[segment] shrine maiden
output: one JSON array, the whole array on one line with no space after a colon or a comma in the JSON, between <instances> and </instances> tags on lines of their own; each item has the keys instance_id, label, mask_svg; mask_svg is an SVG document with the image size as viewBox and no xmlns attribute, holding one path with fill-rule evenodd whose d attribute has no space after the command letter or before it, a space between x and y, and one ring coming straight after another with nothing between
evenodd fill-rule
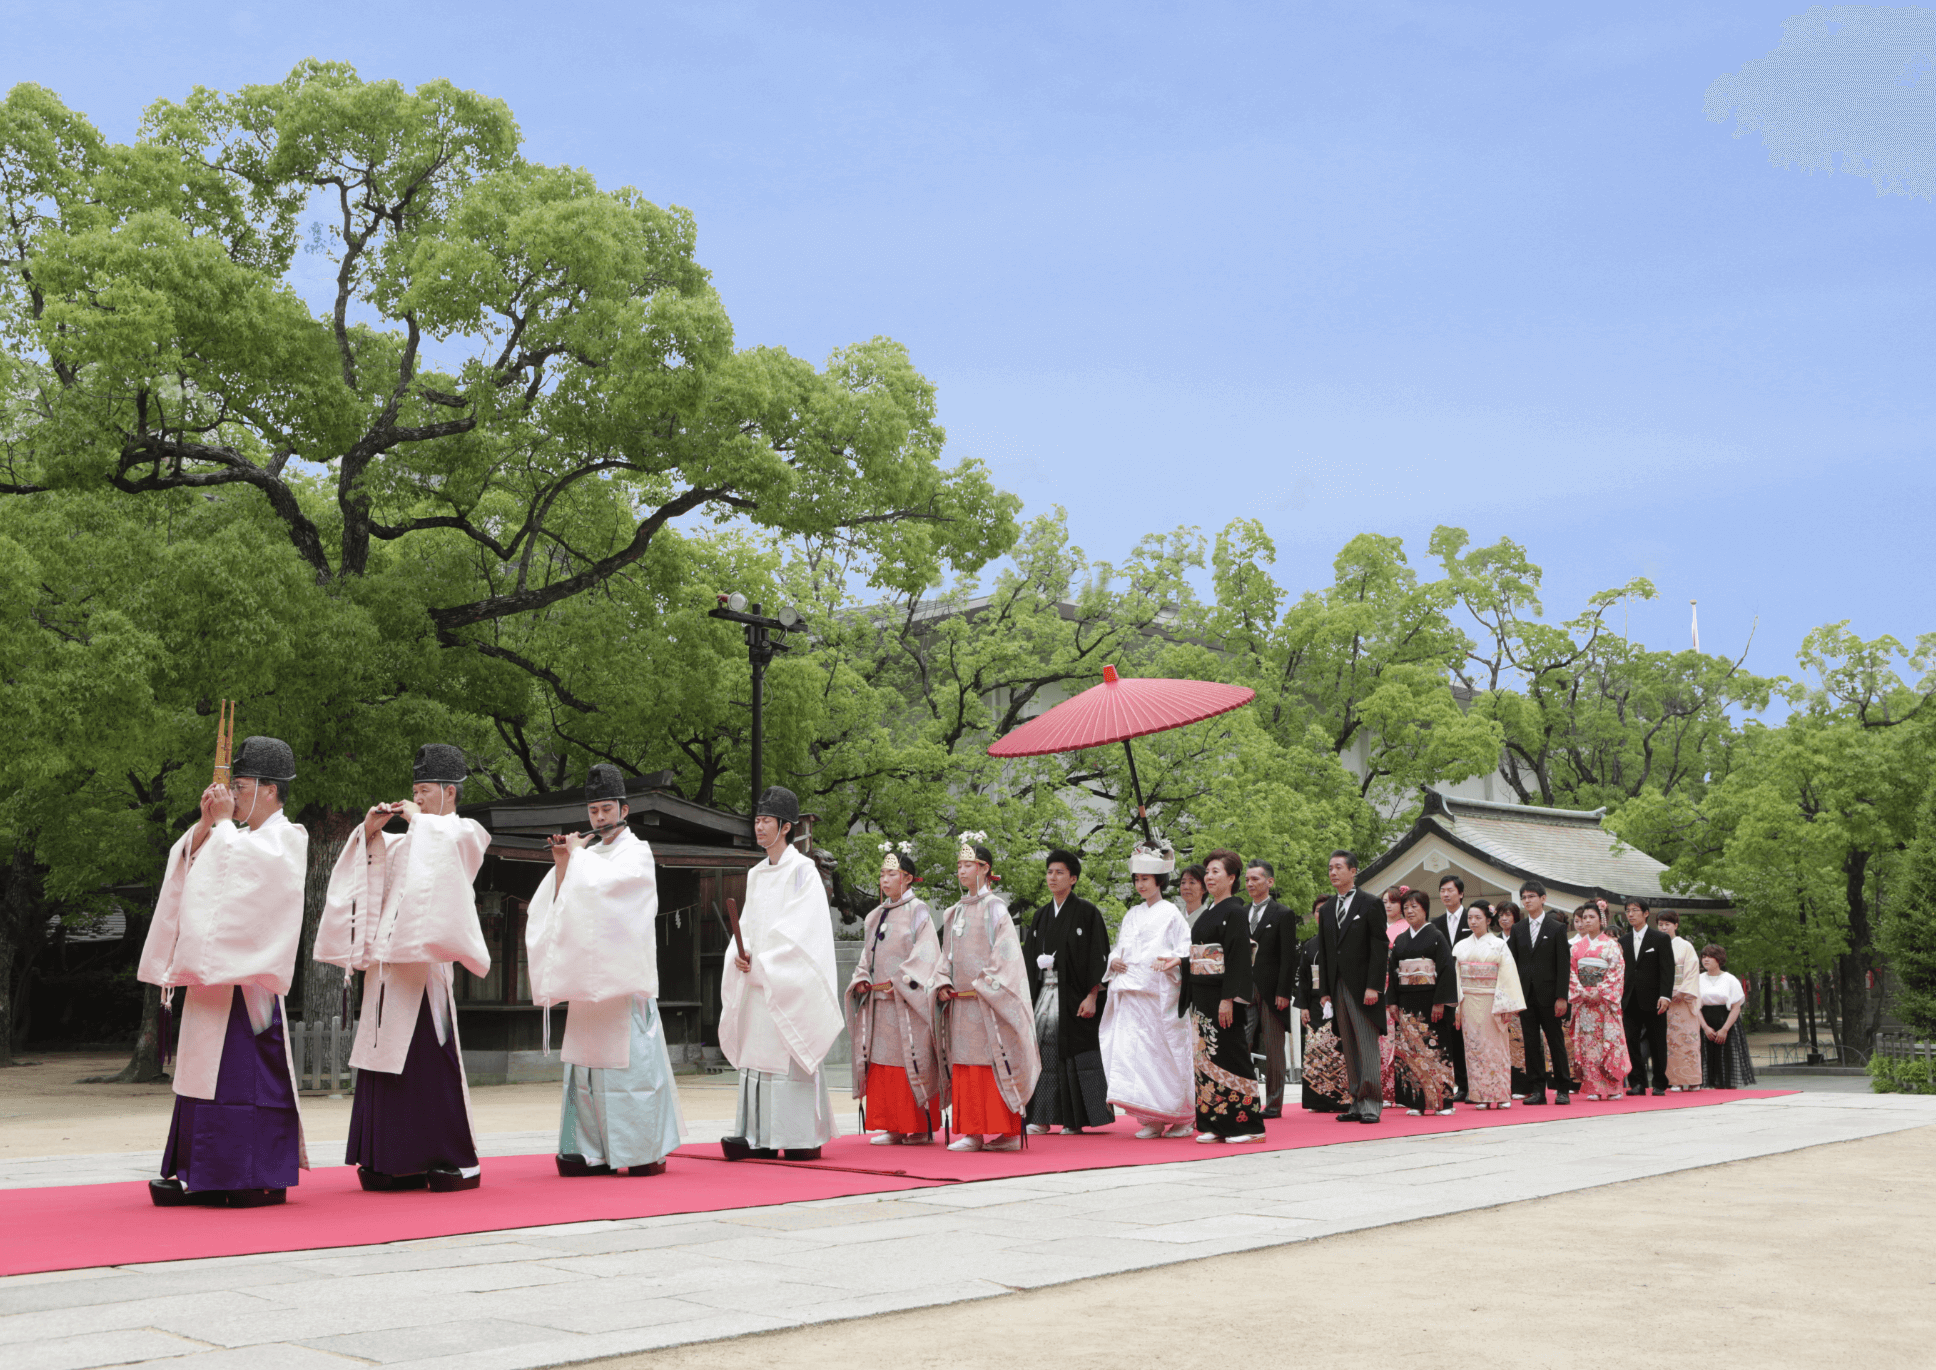
<instances>
[{"instance_id":1,"label":"shrine maiden","mask_svg":"<svg viewBox=\"0 0 1936 1370\"><path fill-rule=\"evenodd\" d=\"M953 1130L960 1134L949 1146L958 1151L1020 1149L1024 1111L1041 1074L1033 1013L1019 937L1005 903L989 888L993 854L975 840L983 834L967 833L958 852L957 873L963 897L943 915L941 960L936 992L941 1015L941 1054L944 1068L950 1070Z\"/></svg>"},{"instance_id":2,"label":"shrine maiden","mask_svg":"<svg viewBox=\"0 0 1936 1370\"><path fill-rule=\"evenodd\" d=\"M870 1140L876 1145L930 1143L946 1101L946 1081L939 1068L934 1031L934 988L941 948L930 907L912 893L917 869L908 848L884 844L880 880L881 903L868 914L863 927L861 956L849 988L847 1019L853 1048L852 1095L864 1101L866 1127L879 1133Z\"/></svg>"}]
</instances>

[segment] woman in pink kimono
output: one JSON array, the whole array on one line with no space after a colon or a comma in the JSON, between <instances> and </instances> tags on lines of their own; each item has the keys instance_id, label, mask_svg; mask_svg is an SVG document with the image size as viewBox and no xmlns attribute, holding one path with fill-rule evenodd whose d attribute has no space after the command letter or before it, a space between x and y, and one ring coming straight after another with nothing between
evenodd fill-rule
<instances>
[{"instance_id":1,"label":"woman in pink kimono","mask_svg":"<svg viewBox=\"0 0 1936 1370\"><path fill-rule=\"evenodd\" d=\"M864 1121L874 1145L919 1145L931 1142L948 1100L945 1078L940 1071L934 1032L934 983L939 971L940 945L931 908L912 892L918 873L908 844L882 844L884 855L879 878L882 902L866 916L863 934L863 950L848 988L847 1019L852 1051L852 1095L864 1101Z\"/></svg>"},{"instance_id":2,"label":"woman in pink kimono","mask_svg":"<svg viewBox=\"0 0 1936 1370\"><path fill-rule=\"evenodd\" d=\"M1589 1099L1608 1100L1625 1098L1625 1081L1631 1069L1621 1010L1625 965L1619 944L1604 933L1598 908L1588 903L1577 914L1581 936L1572 944L1569 999L1575 1062L1582 1090Z\"/></svg>"},{"instance_id":3,"label":"woman in pink kimono","mask_svg":"<svg viewBox=\"0 0 1936 1370\"><path fill-rule=\"evenodd\" d=\"M1518 1015L1525 1007L1515 962L1503 938L1493 931L1486 907L1477 904L1466 911L1471 934L1452 949L1458 972L1459 997L1456 1022L1462 1034L1468 1078L1467 1101L1481 1109L1510 1108L1511 1055L1507 1028L1518 1026Z\"/></svg>"}]
</instances>

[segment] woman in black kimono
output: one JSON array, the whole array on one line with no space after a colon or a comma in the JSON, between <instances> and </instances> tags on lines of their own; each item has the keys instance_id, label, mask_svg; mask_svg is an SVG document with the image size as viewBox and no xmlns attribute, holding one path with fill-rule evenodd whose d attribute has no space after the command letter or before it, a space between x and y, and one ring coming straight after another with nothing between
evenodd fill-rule
<instances>
[{"instance_id":1,"label":"woman in black kimono","mask_svg":"<svg viewBox=\"0 0 1936 1370\"><path fill-rule=\"evenodd\" d=\"M1449 1100L1456 1087L1456 1077L1439 1029L1458 1000L1457 966L1445 933L1428 924L1429 896L1422 890L1409 890L1401 899L1407 926L1390 946L1387 991L1391 1005L1391 1022L1396 1033L1395 1095L1411 1117L1423 1114L1451 1115L1455 1110Z\"/></svg>"},{"instance_id":2,"label":"woman in black kimono","mask_svg":"<svg viewBox=\"0 0 1936 1370\"><path fill-rule=\"evenodd\" d=\"M1204 879L1210 902L1192 921L1192 947L1179 1008L1190 1013L1195 1035L1194 1059L1196 1123L1199 1143L1262 1141L1265 1137L1260 1088L1246 1038L1246 1006L1253 995L1250 934L1246 901L1233 895L1243 865L1239 855L1221 849L1207 859Z\"/></svg>"},{"instance_id":3,"label":"woman in black kimono","mask_svg":"<svg viewBox=\"0 0 1936 1370\"><path fill-rule=\"evenodd\" d=\"M1349 1101L1349 1087L1341 1048L1321 998L1320 986L1316 977L1320 940L1315 934L1300 945L1297 984L1292 1003L1298 1012L1303 1039L1301 1082L1303 1110L1333 1114L1343 1111Z\"/></svg>"}]
</instances>

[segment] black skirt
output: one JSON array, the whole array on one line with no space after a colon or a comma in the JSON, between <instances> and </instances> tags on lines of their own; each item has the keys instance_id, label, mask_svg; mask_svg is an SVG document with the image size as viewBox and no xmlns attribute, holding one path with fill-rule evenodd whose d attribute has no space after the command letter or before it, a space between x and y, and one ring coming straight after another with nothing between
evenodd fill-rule
<instances>
[{"instance_id":1,"label":"black skirt","mask_svg":"<svg viewBox=\"0 0 1936 1370\"><path fill-rule=\"evenodd\" d=\"M1718 1044L1702 1035L1702 1058L1703 1086L1709 1088L1739 1089L1753 1086L1756 1081L1741 1024L1738 1020L1723 1042ZM1726 1006L1704 1005L1700 1011L1708 1027L1718 1029L1727 1021L1729 1010Z\"/></svg>"}]
</instances>

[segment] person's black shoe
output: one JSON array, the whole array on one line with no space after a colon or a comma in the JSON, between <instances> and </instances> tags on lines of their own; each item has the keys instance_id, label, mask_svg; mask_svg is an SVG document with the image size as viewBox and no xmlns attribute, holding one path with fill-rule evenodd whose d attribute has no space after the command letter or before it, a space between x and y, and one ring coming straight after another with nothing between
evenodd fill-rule
<instances>
[{"instance_id":1,"label":"person's black shoe","mask_svg":"<svg viewBox=\"0 0 1936 1370\"><path fill-rule=\"evenodd\" d=\"M1265 1119L1279 1119L1282 1115L1281 1110L1265 1110L1261 1116Z\"/></svg>"},{"instance_id":2,"label":"person's black shoe","mask_svg":"<svg viewBox=\"0 0 1936 1370\"><path fill-rule=\"evenodd\" d=\"M1357 1119L1360 1123L1367 1125L1376 1125L1381 1122L1381 1116L1374 1116L1367 1114L1360 1114Z\"/></svg>"},{"instance_id":3,"label":"person's black shoe","mask_svg":"<svg viewBox=\"0 0 1936 1370\"><path fill-rule=\"evenodd\" d=\"M1564 1091L1560 1091L1555 1093L1554 1103L1557 1105L1570 1105L1571 1101L1570 1093Z\"/></svg>"},{"instance_id":4,"label":"person's black shoe","mask_svg":"<svg viewBox=\"0 0 1936 1370\"><path fill-rule=\"evenodd\" d=\"M780 1153L774 1149L753 1147L745 1137L727 1137L720 1140L722 1152L728 1161L736 1161L748 1159L776 1159Z\"/></svg>"},{"instance_id":5,"label":"person's black shoe","mask_svg":"<svg viewBox=\"0 0 1936 1370\"><path fill-rule=\"evenodd\" d=\"M1630 1087L1624 1092L1629 1096L1643 1095L1647 1092L1644 1087L1636 1088Z\"/></svg>"},{"instance_id":6,"label":"person's black shoe","mask_svg":"<svg viewBox=\"0 0 1936 1370\"><path fill-rule=\"evenodd\" d=\"M663 1160L658 1162L642 1165L634 1165L627 1168L624 1173L628 1177L648 1177L662 1175L666 1172L667 1163Z\"/></svg>"},{"instance_id":7,"label":"person's black shoe","mask_svg":"<svg viewBox=\"0 0 1936 1370\"><path fill-rule=\"evenodd\" d=\"M1334 1116L1334 1121L1341 1122L1357 1122L1360 1116L1354 1111L1347 1110L1339 1113Z\"/></svg>"},{"instance_id":8,"label":"person's black shoe","mask_svg":"<svg viewBox=\"0 0 1936 1370\"><path fill-rule=\"evenodd\" d=\"M158 1207L199 1206L221 1207L226 1205L226 1191L187 1191L178 1178L168 1177L149 1180L150 1201Z\"/></svg>"},{"instance_id":9,"label":"person's black shoe","mask_svg":"<svg viewBox=\"0 0 1936 1370\"><path fill-rule=\"evenodd\" d=\"M1651 1091L1654 1096L1659 1097L1664 1097L1668 1091L1663 1087L1656 1087Z\"/></svg>"},{"instance_id":10,"label":"person's black shoe","mask_svg":"<svg viewBox=\"0 0 1936 1370\"><path fill-rule=\"evenodd\" d=\"M796 1148L784 1149L779 1152L780 1159L790 1161L812 1161L821 1159L822 1150L819 1146L808 1148Z\"/></svg>"},{"instance_id":11,"label":"person's black shoe","mask_svg":"<svg viewBox=\"0 0 1936 1370\"><path fill-rule=\"evenodd\" d=\"M460 1168L434 1165L427 1174L428 1189L434 1192L456 1192L474 1190L481 1186L481 1173L465 1176Z\"/></svg>"},{"instance_id":12,"label":"person's black shoe","mask_svg":"<svg viewBox=\"0 0 1936 1370\"><path fill-rule=\"evenodd\" d=\"M366 1191L379 1192L392 1192L422 1189L427 1186L427 1176L422 1174L396 1176L376 1171L366 1166L358 1166L358 1177L361 1188Z\"/></svg>"},{"instance_id":13,"label":"person's black shoe","mask_svg":"<svg viewBox=\"0 0 1936 1370\"><path fill-rule=\"evenodd\" d=\"M1544 1091L1534 1094L1529 1094L1520 1102L1527 1106L1543 1106L1547 1104L1547 1100Z\"/></svg>"},{"instance_id":14,"label":"person's black shoe","mask_svg":"<svg viewBox=\"0 0 1936 1370\"><path fill-rule=\"evenodd\" d=\"M286 1200L286 1189L280 1188L271 1189L252 1189L224 1191L226 1206L233 1208L251 1208L284 1204Z\"/></svg>"},{"instance_id":15,"label":"person's black shoe","mask_svg":"<svg viewBox=\"0 0 1936 1370\"><path fill-rule=\"evenodd\" d=\"M582 1154L568 1153L555 1156L555 1162L558 1173L561 1177L582 1177L611 1174L612 1168L604 1164L594 1165L588 1163Z\"/></svg>"}]
</instances>

